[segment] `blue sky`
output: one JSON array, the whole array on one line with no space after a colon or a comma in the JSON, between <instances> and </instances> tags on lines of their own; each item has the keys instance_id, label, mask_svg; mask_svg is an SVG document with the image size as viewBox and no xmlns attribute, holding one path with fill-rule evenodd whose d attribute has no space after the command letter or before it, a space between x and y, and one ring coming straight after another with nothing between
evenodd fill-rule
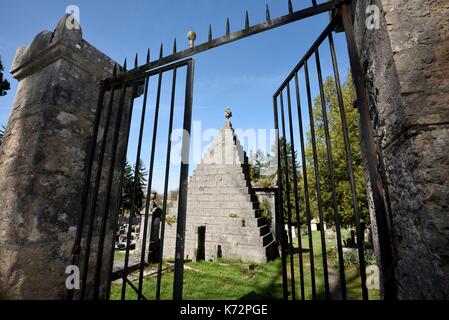
<instances>
[{"instance_id":1,"label":"blue sky","mask_svg":"<svg viewBox=\"0 0 449 320\"><path fill-rule=\"evenodd\" d=\"M172 0L86 1L59 1L43 0L34 2L22 0L2 1L0 13L0 53L6 71L10 69L16 49L20 45L27 46L36 34L43 30L53 30L68 5L77 5L80 9L80 17L84 38L120 64L127 57L132 62L137 51L142 62L145 56L147 48L151 48L153 60L157 57L161 41L170 52L173 39L177 38L178 50L185 49L188 45L186 33L193 29L198 35L197 44L207 39L208 25L212 24L215 37L225 33L226 16L230 18L232 32L243 28L245 10L249 11L251 24L262 22L265 17L265 1L255 0L226 1L222 0L192 0L176 1ZM205 52L196 56L193 121L201 121L202 130L209 128L221 129L224 121L223 110L230 105L234 114L232 121L235 128L248 129L273 129L272 95L278 87L328 23L329 15L323 14ZM164 158L167 136L168 101L163 99L157 150L155 173L155 188L161 190L164 165ZM6 125L18 83L6 72L6 77L13 85L7 96L0 98L0 125ZM345 43L342 34L336 34L335 39L337 52L342 59L339 66L342 73L348 68ZM287 14L287 0L268 0L272 18ZM152 125L151 117L147 117L142 159L148 163ZM324 77L332 74L328 46L321 48ZM137 121L133 120L129 152L130 161L134 162L137 133ZM171 190L177 186L178 166L173 166L170 182ZM292 0L295 10L309 6L312 1ZM181 126L182 120L180 113L175 113L175 128ZM312 77L312 90L315 97L318 93L316 80ZM179 95L176 101L177 110L181 110L183 96ZM164 81L164 92L168 92L170 76ZM182 87L180 74L177 86ZM137 105L136 112L141 109Z\"/></svg>"}]
</instances>

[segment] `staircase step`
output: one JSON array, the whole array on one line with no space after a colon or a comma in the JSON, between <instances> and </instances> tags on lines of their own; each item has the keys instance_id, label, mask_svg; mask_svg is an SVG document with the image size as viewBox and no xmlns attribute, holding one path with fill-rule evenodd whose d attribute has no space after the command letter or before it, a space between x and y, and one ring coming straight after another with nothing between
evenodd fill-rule
<instances>
[{"instance_id":1,"label":"staircase step","mask_svg":"<svg viewBox=\"0 0 449 320\"><path fill-rule=\"evenodd\" d=\"M192 194L220 194L224 196L231 196L235 194L240 194L249 195L249 192L248 187L244 186L245 187L240 187L218 186L207 187L203 186L194 186L190 185L189 188L188 193L189 191L189 196Z\"/></svg>"},{"instance_id":2,"label":"staircase step","mask_svg":"<svg viewBox=\"0 0 449 320\"><path fill-rule=\"evenodd\" d=\"M273 237L271 233L271 232L262 237L263 244L264 248L266 246L273 241Z\"/></svg>"}]
</instances>

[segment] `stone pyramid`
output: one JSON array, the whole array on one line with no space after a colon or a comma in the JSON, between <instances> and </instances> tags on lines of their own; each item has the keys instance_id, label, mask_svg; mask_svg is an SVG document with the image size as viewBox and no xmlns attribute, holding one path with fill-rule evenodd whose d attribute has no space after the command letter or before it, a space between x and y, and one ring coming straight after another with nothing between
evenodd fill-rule
<instances>
[{"instance_id":1,"label":"stone pyramid","mask_svg":"<svg viewBox=\"0 0 449 320\"><path fill-rule=\"evenodd\" d=\"M278 257L278 248L266 219L262 217L257 197L253 191L249 180L248 159L228 119L224 127L209 148L202 161L189 179L185 245L185 258L194 260L203 259L228 258L246 260L258 262L264 262ZM166 225L164 252L164 257L173 259L174 255L176 232L176 222L171 225ZM178 211L175 203L168 214L175 215Z\"/></svg>"}]
</instances>

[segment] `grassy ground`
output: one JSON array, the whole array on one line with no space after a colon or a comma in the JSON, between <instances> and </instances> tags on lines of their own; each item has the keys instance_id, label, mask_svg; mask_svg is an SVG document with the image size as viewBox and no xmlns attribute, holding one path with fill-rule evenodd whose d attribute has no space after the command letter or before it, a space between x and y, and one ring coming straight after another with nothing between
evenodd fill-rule
<instances>
[{"instance_id":1,"label":"grassy ground","mask_svg":"<svg viewBox=\"0 0 449 320\"><path fill-rule=\"evenodd\" d=\"M193 300L238 300L261 299L282 299L282 283L281 258L268 263L262 264L232 260L223 260L212 262L187 262L184 274L184 299ZM317 299L324 298L324 284L320 236L318 232L314 232L313 237ZM348 299L361 299L360 277L356 265L346 268ZM307 251L303 253L305 296L307 300L312 298L309 255ZM167 300L172 298L173 272L163 274L161 289L161 299ZM143 294L151 300L155 295L156 277L147 277L144 281ZM299 297L299 253L297 249L294 255L296 297ZM121 285L112 284L111 300L120 299ZM136 294L128 285L127 294L127 299L136 299ZM370 290L370 299L378 299L378 293ZM302 238L303 248L308 248L308 238ZM288 271L289 269L289 258L288 260Z\"/></svg>"},{"instance_id":2,"label":"grassy ground","mask_svg":"<svg viewBox=\"0 0 449 320\"><path fill-rule=\"evenodd\" d=\"M126 251L115 251L114 256L114 260L121 260L125 259L125 257Z\"/></svg>"}]
</instances>

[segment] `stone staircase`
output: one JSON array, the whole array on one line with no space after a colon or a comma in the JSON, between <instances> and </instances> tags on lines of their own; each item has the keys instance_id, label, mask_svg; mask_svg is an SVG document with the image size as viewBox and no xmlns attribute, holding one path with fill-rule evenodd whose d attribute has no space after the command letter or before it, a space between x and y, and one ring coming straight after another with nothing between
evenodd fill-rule
<instances>
[{"instance_id":1,"label":"stone staircase","mask_svg":"<svg viewBox=\"0 0 449 320\"><path fill-rule=\"evenodd\" d=\"M260 205L250 183L247 157L230 124L223 129L207 151L202 161L189 179L185 245L185 258L196 260L198 245L198 227L206 227L204 248L206 260L213 259L219 257L264 262L278 257L278 248L267 221L261 214ZM166 226L164 257L169 258L174 256L176 224ZM170 212L177 213L176 206Z\"/></svg>"}]
</instances>

